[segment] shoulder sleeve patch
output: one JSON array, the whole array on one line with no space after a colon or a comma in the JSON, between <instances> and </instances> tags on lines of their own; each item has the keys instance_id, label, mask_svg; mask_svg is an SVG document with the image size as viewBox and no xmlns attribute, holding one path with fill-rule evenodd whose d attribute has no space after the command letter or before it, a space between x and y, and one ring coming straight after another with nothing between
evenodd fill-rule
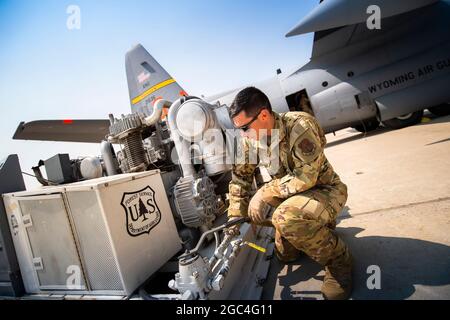
<instances>
[{"instance_id":1,"label":"shoulder sleeve patch","mask_svg":"<svg viewBox=\"0 0 450 320\"><path fill-rule=\"evenodd\" d=\"M294 163L296 159L304 163L310 163L316 160L323 151L320 138L310 129L301 136L295 141L293 147Z\"/></svg>"},{"instance_id":2,"label":"shoulder sleeve patch","mask_svg":"<svg viewBox=\"0 0 450 320\"><path fill-rule=\"evenodd\" d=\"M299 139L300 141L297 147L299 148L304 156L310 156L314 155L315 152L317 147L315 143L310 139L306 137L302 139Z\"/></svg>"}]
</instances>

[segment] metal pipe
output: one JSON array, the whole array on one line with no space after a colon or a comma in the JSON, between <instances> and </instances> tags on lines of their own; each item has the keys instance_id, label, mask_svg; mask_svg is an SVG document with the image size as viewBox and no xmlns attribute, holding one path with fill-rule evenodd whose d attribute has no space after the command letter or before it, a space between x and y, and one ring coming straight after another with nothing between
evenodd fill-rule
<instances>
[{"instance_id":1,"label":"metal pipe","mask_svg":"<svg viewBox=\"0 0 450 320\"><path fill-rule=\"evenodd\" d=\"M112 176L117 174L119 166L113 150L112 144L106 141L102 141L101 144L101 153L103 160L105 164L106 171L108 176Z\"/></svg>"},{"instance_id":2,"label":"metal pipe","mask_svg":"<svg viewBox=\"0 0 450 320\"><path fill-rule=\"evenodd\" d=\"M152 114L144 119L144 123L149 126L151 126L155 124L160 120L164 107L170 107L172 104L172 102L162 99L160 99L156 101L154 105Z\"/></svg>"},{"instance_id":3,"label":"metal pipe","mask_svg":"<svg viewBox=\"0 0 450 320\"><path fill-rule=\"evenodd\" d=\"M216 248L218 248L220 244L220 237L218 232L215 232L214 234L216 246Z\"/></svg>"}]
</instances>

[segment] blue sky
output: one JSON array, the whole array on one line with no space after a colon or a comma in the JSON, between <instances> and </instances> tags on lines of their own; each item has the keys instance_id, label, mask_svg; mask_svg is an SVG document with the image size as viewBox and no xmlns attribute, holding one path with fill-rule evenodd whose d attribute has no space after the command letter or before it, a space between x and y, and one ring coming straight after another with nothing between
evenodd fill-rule
<instances>
[{"instance_id":1,"label":"blue sky","mask_svg":"<svg viewBox=\"0 0 450 320\"><path fill-rule=\"evenodd\" d=\"M83 155L99 155L99 145L14 141L11 138L19 122L41 119L87 118L106 118L109 113L121 114L130 112L124 62L125 53L136 43L141 43L191 95L209 95L274 76L277 67L284 70L303 65L309 60L312 46L312 34L291 38L283 37L303 17L318 4L319 0L295 1L220 0L122 1L114 0L76 1L46 0L38 1L0 0L0 106L1 158L13 153L19 154L23 171L30 172L30 168L41 159L46 159L57 153L69 153L72 158ZM81 11L81 30L67 30L66 23L68 16L66 10L69 5L78 5Z\"/></svg>"}]
</instances>

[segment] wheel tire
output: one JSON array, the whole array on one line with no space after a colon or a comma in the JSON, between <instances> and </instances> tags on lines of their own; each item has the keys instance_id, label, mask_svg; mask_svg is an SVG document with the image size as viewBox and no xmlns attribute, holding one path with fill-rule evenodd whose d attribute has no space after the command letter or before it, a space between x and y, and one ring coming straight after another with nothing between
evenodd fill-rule
<instances>
[{"instance_id":1,"label":"wheel tire","mask_svg":"<svg viewBox=\"0 0 450 320\"><path fill-rule=\"evenodd\" d=\"M376 118L372 118L374 119L364 120L362 124L354 126L352 128L362 133L365 133L370 132L375 130L380 126L380 122Z\"/></svg>"},{"instance_id":2,"label":"wheel tire","mask_svg":"<svg viewBox=\"0 0 450 320\"><path fill-rule=\"evenodd\" d=\"M437 116L445 116L450 115L450 103L445 103L447 104L444 104L429 108L428 110L433 114Z\"/></svg>"},{"instance_id":3,"label":"wheel tire","mask_svg":"<svg viewBox=\"0 0 450 320\"><path fill-rule=\"evenodd\" d=\"M422 119L424 112L425 111L421 110L404 116L384 121L383 124L387 127L391 129L399 129L414 125L420 123Z\"/></svg>"}]
</instances>

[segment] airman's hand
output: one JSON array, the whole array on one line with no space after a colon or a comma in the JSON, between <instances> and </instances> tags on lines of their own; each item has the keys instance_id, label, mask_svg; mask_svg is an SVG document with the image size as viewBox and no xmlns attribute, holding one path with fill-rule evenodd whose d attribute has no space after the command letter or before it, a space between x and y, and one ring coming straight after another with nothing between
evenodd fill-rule
<instances>
[{"instance_id":1,"label":"airman's hand","mask_svg":"<svg viewBox=\"0 0 450 320\"><path fill-rule=\"evenodd\" d=\"M257 224L262 224L265 220L265 216L267 212L268 206L264 201L263 198L263 191L262 193L260 189L253 197L250 202L248 211L248 215L249 217L252 221L253 222Z\"/></svg>"}]
</instances>

